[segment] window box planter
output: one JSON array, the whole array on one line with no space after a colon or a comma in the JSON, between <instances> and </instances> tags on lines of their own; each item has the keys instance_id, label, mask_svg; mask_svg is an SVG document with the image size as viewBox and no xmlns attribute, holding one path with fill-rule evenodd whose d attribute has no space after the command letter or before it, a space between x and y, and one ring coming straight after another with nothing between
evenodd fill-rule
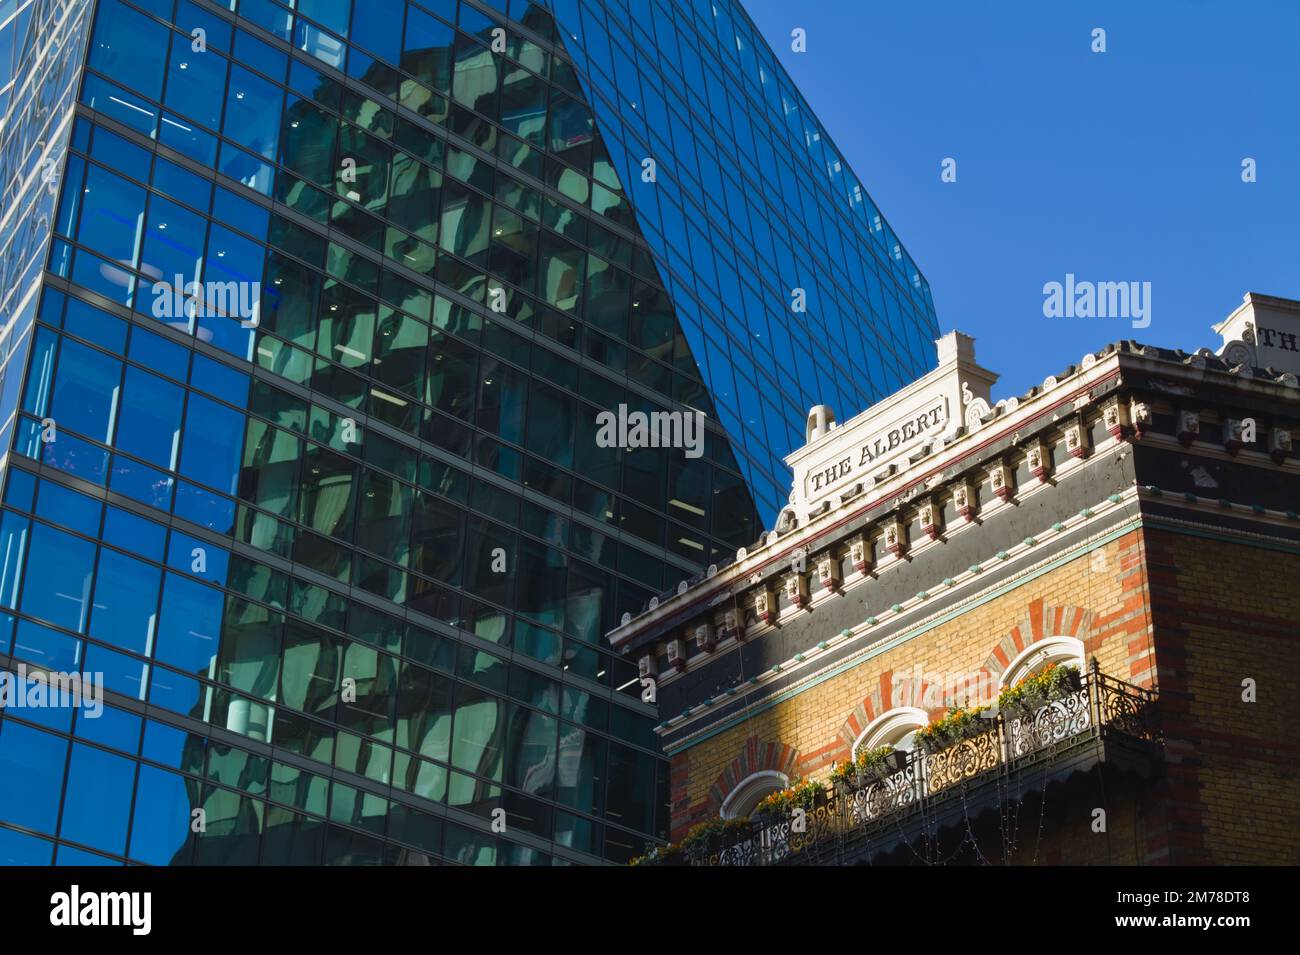
<instances>
[{"instance_id":1,"label":"window box planter","mask_svg":"<svg viewBox=\"0 0 1300 955\"><path fill-rule=\"evenodd\" d=\"M846 764L837 768L832 777L838 793L847 794L889 777L906 767L907 754L888 745L869 752L860 751L853 763Z\"/></svg>"},{"instance_id":2,"label":"window box planter","mask_svg":"<svg viewBox=\"0 0 1300 955\"><path fill-rule=\"evenodd\" d=\"M1014 718L1027 719L1049 704L1065 698L1079 691L1082 684L1080 674L1076 667L1053 665L1041 672L1026 678L1013 687L1003 690L999 697L999 708Z\"/></svg>"},{"instance_id":3,"label":"window box planter","mask_svg":"<svg viewBox=\"0 0 1300 955\"><path fill-rule=\"evenodd\" d=\"M995 729L996 723L983 715L989 707L977 707L966 709L952 709L941 719L918 731L915 737L916 745L926 754L935 754L965 741L982 735Z\"/></svg>"},{"instance_id":4,"label":"window box planter","mask_svg":"<svg viewBox=\"0 0 1300 955\"><path fill-rule=\"evenodd\" d=\"M764 825L771 826L788 820L793 810L800 807L807 813L827 804L833 793L822 783L805 780L789 788L771 793L762 800L751 815L751 819L757 822L761 819Z\"/></svg>"},{"instance_id":5,"label":"window box planter","mask_svg":"<svg viewBox=\"0 0 1300 955\"><path fill-rule=\"evenodd\" d=\"M860 768L857 774L858 789L888 779L905 768L907 759L907 752L890 748L888 752L868 758L866 765Z\"/></svg>"}]
</instances>

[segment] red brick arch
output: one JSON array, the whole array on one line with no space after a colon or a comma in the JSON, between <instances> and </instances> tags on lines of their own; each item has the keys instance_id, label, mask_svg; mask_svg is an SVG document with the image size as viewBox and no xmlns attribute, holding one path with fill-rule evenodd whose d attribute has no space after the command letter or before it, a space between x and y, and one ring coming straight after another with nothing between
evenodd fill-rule
<instances>
[{"instance_id":1,"label":"red brick arch","mask_svg":"<svg viewBox=\"0 0 1300 955\"><path fill-rule=\"evenodd\" d=\"M715 810L720 809L726 799L737 785L754 773L765 770L777 771L793 779L799 756L798 751L788 745L774 741L763 742L756 736L749 736L746 741L744 748L731 762L718 777L709 790L710 801Z\"/></svg>"},{"instance_id":2,"label":"red brick arch","mask_svg":"<svg viewBox=\"0 0 1300 955\"><path fill-rule=\"evenodd\" d=\"M1094 614L1085 608L1077 605L1051 605L1042 597L1028 603L1024 620L1001 638L988 657L983 667L996 678L1000 676L1014 658L1033 644L1050 637L1064 636L1073 637L1085 642L1093 624Z\"/></svg>"}]
</instances>

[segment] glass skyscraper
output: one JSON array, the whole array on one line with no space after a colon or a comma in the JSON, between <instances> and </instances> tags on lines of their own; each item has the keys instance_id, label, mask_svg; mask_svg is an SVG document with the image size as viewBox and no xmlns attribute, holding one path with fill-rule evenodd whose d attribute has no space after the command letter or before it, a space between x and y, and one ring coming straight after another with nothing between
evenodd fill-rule
<instances>
[{"instance_id":1,"label":"glass skyscraper","mask_svg":"<svg viewBox=\"0 0 1300 955\"><path fill-rule=\"evenodd\" d=\"M668 779L632 664L609 654L602 638L621 615L754 540L784 502L783 454L800 444L808 406L864 407L924 371L937 329L928 286L741 9L729 0L300 0L287 6L270 0L0 0L3 322L0 660L5 670L102 676L104 709L7 705L0 712L0 863L299 864L563 864L625 861L668 830ZM601 447L596 416L614 409L704 412L703 450Z\"/></svg>"}]
</instances>

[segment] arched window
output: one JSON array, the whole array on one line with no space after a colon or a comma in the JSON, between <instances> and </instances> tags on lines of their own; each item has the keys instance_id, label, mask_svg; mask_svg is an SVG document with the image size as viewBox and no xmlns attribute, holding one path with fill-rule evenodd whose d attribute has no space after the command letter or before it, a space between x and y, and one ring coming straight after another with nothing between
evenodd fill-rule
<instances>
[{"instance_id":1,"label":"arched window","mask_svg":"<svg viewBox=\"0 0 1300 955\"><path fill-rule=\"evenodd\" d=\"M852 756L855 760L860 751L867 751L891 744L897 751L911 751L916 731L929 723L929 717L925 710L914 707L899 707L886 712L871 722L858 737L852 748Z\"/></svg>"},{"instance_id":2,"label":"arched window","mask_svg":"<svg viewBox=\"0 0 1300 955\"><path fill-rule=\"evenodd\" d=\"M1051 664L1077 666L1082 674L1085 668L1083 642L1073 637L1058 636L1046 638L1031 645L1014 658L1001 675L999 681L1000 688L1012 687L1025 678L1041 671Z\"/></svg>"},{"instance_id":3,"label":"arched window","mask_svg":"<svg viewBox=\"0 0 1300 955\"><path fill-rule=\"evenodd\" d=\"M723 819L735 819L749 816L760 801L770 793L789 787L789 777L775 770L763 770L751 774L740 782L731 792L723 803L720 813Z\"/></svg>"}]
</instances>

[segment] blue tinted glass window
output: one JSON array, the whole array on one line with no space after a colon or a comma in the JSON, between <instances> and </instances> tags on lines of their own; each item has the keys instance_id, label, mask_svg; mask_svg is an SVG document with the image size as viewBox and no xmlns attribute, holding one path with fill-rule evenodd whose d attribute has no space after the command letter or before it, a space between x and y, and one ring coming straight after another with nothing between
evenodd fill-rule
<instances>
[{"instance_id":1,"label":"blue tinted glass window","mask_svg":"<svg viewBox=\"0 0 1300 955\"><path fill-rule=\"evenodd\" d=\"M221 173L264 195L270 196L274 176L274 169L268 162L228 142L223 142L221 149L221 156L217 167Z\"/></svg>"},{"instance_id":2,"label":"blue tinted glass window","mask_svg":"<svg viewBox=\"0 0 1300 955\"><path fill-rule=\"evenodd\" d=\"M106 0L99 4L94 34L90 46L89 63L104 74L152 99L158 100L161 94L164 62L166 55L168 30L159 23L115 0Z\"/></svg>"},{"instance_id":3,"label":"blue tinted glass window","mask_svg":"<svg viewBox=\"0 0 1300 955\"><path fill-rule=\"evenodd\" d=\"M109 506L104 521L103 540L144 557L158 561L162 561L166 529L162 525L118 508Z\"/></svg>"},{"instance_id":4,"label":"blue tinted glass window","mask_svg":"<svg viewBox=\"0 0 1300 955\"><path fill-rule=\"evenodd\" d=\"M59 432L67 428L99 441L107 442L116 392L120 378L120 362L89 347L65 338L60 351L57 377L50 409L50 416L55 419Z\"/></svg>"},{"instance_id":5,"label":"blue tinted glass window","mask_svg":"<svg viewBox=\"0 0 1300 955\"><path fill-rule=\"evenodd\" d=\"M120 353L126 341L127 323L119 318L92 306L76 298L71 298L68 303L64 324L65 329L72 334Z\"/></svg>"},{"instance_id":6,"label":"blue tinted glass window","mask_svg":"<svg viewBox=\"0 0 1300 955\"><path fill-rule=\"evenodd\" d=\"M82 118L78 118L74 123L71 148L83 152L88 150L92 128L92 124Z\"/></svg>"},{"instance_id":7,"label":"blue tinted glass window","mask_svg":"<svg viewBox=\"0 0 1300 955\"><path fill-rule=\"evenodd\" d=\"M148 678L149 665L143 661L132 658L125 654L95 645L88 645L84 672L97 674L97 678L102 677L105 688L130 698L143 701L145 697L145 689Z\"/></svg>"},{"instance_id":8,"label":"blue tinted glass window","mask_svg":"<svg viewBox=\"0 0 1300 955\"><path fill-rule=\"evenodd\" d=\"M13 650L14 657L50 670L72 672L76 670L82 654L82 641L45 625L26 620L20 620L15 634ZM27 711L27 718L33 721L65 729L70 720L71 710L65 707L48 707Z\"/></svg>"},{"instance_id":9,"label":"blue tinted glass window","mask_svg":"<svg viewBox=\"0 0 1300 955\"><path fill-rule=\"evenodd\" d=\"M32 456L39 456L43 463L97 484L103 485L107 471L108 457L107 453L68 433L60 433L58 439L47 444L42 442L40 424L31 421L28 434L20 438L26 448L22 453Z\"/></svg>"},{"instance_id":10,"label":"blue tinted glass window","mask_svg":"<svg viewBox=\"0 0 1300 955\"><path fill-rule=\"evenodd\" d=\"M75 284L104 296L113 302L125 305L130 303L137 284L137 276L127 272L112 260L83 250L76 253L72 260L72 266L68 275ZM123 227L123 239L130 231ZM92 235L87 241L92 241L97 237ZM97 238L103 238L102 230Z\"/></svg>"},{"instance_id":11,"label":"blue tinted glass window","mask_svg":"<svg viewBox=\"0 0 1300 955\"><path fill-rule=\"evenodd\" d=\"M280 88L245 69L236 65L232 66L226 101L226 113L222 132L225 137L269 159L273 159L276 153L283 96Z\"/></svg>"},{"instance_id":12,"label":"blue tinted glass window","mask_svg":"<svg viewBox=\"0 0 1300 955\"><path fill-rule=\"evenodd\" d=\"M182 768L182 753L189 735L184 731L154 720L150 720L146 722L141 752L143 758L157 762L169 767Z\"/></svg>"},{"instance_id":13,"label":"blue tinted glass window","mask_svg":"<svg viewBox=\"0 0 1300 955\"><path fill-rule=\"evenodd\" d=\"M159 156L155 161L155 165L152 183L154 187L202 211L207 211L211 197L212 186L210 182L179 166Z\"/></svg>"},{"instance_id":14,"label":"blue tinted glass window","mask_svg":"<svg viewBox=\"0 0 1300 955\"><path fill-rule=\"evenodd\" d=\"M13 610L17 605L18 596L24 565L24 553L31 521L7 510L0 517L0 603Z\"/></svg>"},{"instance_id":15,"label":"blue tinted glass window","mask_svg":"<svg viewBox=\"0 0 1300 955\"><path fill-rule=\"evenodd\" d=\"M51 853L54 846L53 842L5 828L0 828L0 866L45 866L50 864Z\"/></svg>"},{"instance_id":16,"label":"blue tinted glass window","mask_svg":"<svg viewBox=\"0 0 1300 955\"><path fill-rule=\"evenodd\" d=\"M197 280L201 274L207 230L206 221L203 217L167 199L155 196L151 200L141 259L141 270L158 278L149 293L156 298L177 288L184 289L186 283ZM150 301L150 314L161 317ZM173 304L173 318L183 317Z\"/></svg>"},{"instance_id":17,"label":"blue tinted glass window","mask_svg":"<svg viewBox=\"0 0 1300 955\"><path fill-rule=\"evenodd\" d=\"M236 30L234 42L234 59L253 68L274 80L283 81L285 75L288 59L286 55L270 45L241 30Z\"/></svg>"},{"instance_id":18,"label":"blue tinted glass window","mask_svg":"<svg viewBox=\"0 0 1300 955\"><path fill-rule=\"evenodd\" d=\"M226 494L234 494L242 449L245 426L245 416L198 394L191 393L186 417L181 464L181 473Z\"/></svg>"},{"instance_id":19,"label":"blue tinted glass window","mask_svg":"<svg viewBox=\"0 0 1300 955\"><path fill-rule=\"evenodd\" d=\"M97 76L86 73L80 100L93 108L151 137L157 131L158 110L142 99L139 95L125 90Z\"/></svg>"},{"instance_id":20,"label":"blue tinted glass window","mask_svg":"<svg viewBox=\"0 0 1300 955\"><path fill-rule=\"evenodd\" d=\"M224 549L189 536L178 531L172 531L168 552L168 564L173 568L217 584L225 585L229 562L229 553Z\"/></svg>"},{"instance_id":21,"label":"blue tinted glass window","mask_svg":"<svg viewBox=\"0 0 1300 955\"><path fill-rule=\"evenodd\" d=\"M130 845L128 855L133 859L155 865L183 864L186 860L179 856L180 850L188 845L191 803L186 778L142 764L140 768Z\"/></svg>"},{"instance_id":22,"label":"blue tinted glass window","mask_svg":"<svg viewBox=\"0 0 1300 955\"><path fill-rule=\"evenodd\" d=\"M95 545L40 523L34 523L32 527L21 608L25 612L70 630L81 632L84 628L88 604L89 587L95 556Z\"/></svg>"},{"instance_id":23,"label":"blue tinted glass window","mask_svg":"<svg viewBox=\"0 0 1300 955\"><path fill-rule=\"evenodd\" d=\"M139 245L146 190L100 167L91 165L87 173L82 200L82 210L76 237L84 244L104 254L107 258L134 266Z\"/></svg>"},{"instance_id":24,"label":"blue tinted glass window","mask_svg":"<svg viewBox=\"0 0 1300 955\"><path fill-rule=\"evenodd\" d=\"M210 232L205 274L207 281L246 283L260 282L263 271L264 248L257 243L214 224ZM213 302L215 310L229 314L235 309L229 304L222 310L219 303ZM223 197L219 192L214 208L223 205ZM224 220L224 216L214 210L214 214Z\"/></svg>"},{"instance_id":25,"label":"blue tinted glass window","mask_svg":"<svg viewBox=\"0 0 1300 955\"><path fill-rule=\"evenodd\" d=\"M401 46L401 24L403 20L404 6L402 0L366 0L357 6L353 20L350 39L375 54L393 63L398 63Z\"/></svg>"},{"instance_id":26,"label":"blue tinted glass window","mask_svg":"<svg viewBox=\"0 0 1300 955\"><path fill-rule=\"evenodd\" d=\"M220 497L186 482L178 482L175 509L176 516L216 531L221 534L228 534L232 532L235 510L234 502Z\"/></svg>"},{"instance_id":27,"label":"blue tinted glass window","mask_svg":"<svg viewBox=\"0 0 1300 955\"><path fill-rule=\"evenodd\" d=\"M267 209L222 187L217 187L213 207L213 218L238 230L259 239L265 238L270 215ZM224 246L214 246L214 251L221 251Z\"/></svg>"},{"instance_id":28,"label":"blue tinted glass window","mask_svg":"<svg viewBox=\"0 0 1300 955\"><path fill-rule=\"evenodd\" d=\"M158 598L162 571L157 567L105 548L101 553L95 589L94 604L89 633L92 637L139 654L148 654L152 644L158 605Z\"/></svg>"},{"instance_id":29,"label":"blue tinted glass window","mask_svg":"<svg viewBox=\"0 0 1300 955\"><path fill-rule=\"evenodd\" d=\"M83 194L83 183L86 163L79 155L71 154L67 160L64 173L64 187L58 212L53 225L55 231L66 236L75 235L80 203ZM59 314L57 307L62 306L62 296L54 304L56 308L42 307L41 318L52 324L58 324ZM51 260L50 270L60 274L66 274L66 252L60 250L60 256ZM46 300L52 298L47 290Z\"/></svg>"},{"instance_id":30,"label":"blue tinted glass window","mask_svg":"<svg viewBox=\"0 0 1300 955\"><path fill-rule=\"evenodd\" d=\"M155 658L190 673L206 674L217 652L223 605L222 592L169 572L166 577ZM154 684L156 690L161 674L156 674Z\"/></svg>"},{"instance_id":31,"label":"blue tinted glass window","mask_svg":"<svg viewBox=\"0 0 1300 955\"><path fill-rule=\"evenodd\" d=\"M196 354L191 375L192 386L238 406L243 406L247 403L249 382L248 376L224 364L201 355Z\"/></svg>"},{"instance_id":32,"label":"blue tinted glass window","mask_svg":"<svg viewBox=\"0 0 1300 955\"><path fill-rule=\"evenodd\" d=\"M107 167L141 181L148 181L151 154L148 151L103 127L96 127L91 152L93 158Z\"/></svg>"},{"instance_id":33,"label":"blue tinted glass window","mask_svg":"<svg viewBox=\"0 0 1300 955\"><path fill-rule=\"evenodd\" d=\"M31 511L37 481L35 477L28 472L13 468L9 468L5 491L5 503L26 511Z\"/></svg>"},{"instance_id":34,"label":"blue tinted glass window","mask_svg":"<svg viewBox=\"0 0 1300 955\"><path fill-rule=\"evenodd\" d=\"M169 114L164 116L160 129L160 142L207 166L212 166L216 160L218 140L215 135L207 133L197 126L186 122Z\"/></svg>"},{"instance_id":35,"label":"blue tinted glass window","mask_svg":"<svg viewBox=\"0 0 1300 955\"><path fill-rule=\"evenodd\" d=\"M150 12L163 19L170 19L172 12L174 0L134 0L135 4L146 11Z\"/></svg>"},{"instance_id":36,"label":"blue tinted glass window","mask_svg":"<svg viewBox=\"0 0 1300 955\"><path fill-rule=\"evenodd\" d=\"M193 52L193 39L188 35L173 34L164 102L171 109L212 129L219 129L227 68L227 59L214 51Z\"/></svg>"},{"instance_id":37,"label":"blue tinted glass window","mask_svg":"<svg viewBox=\"0 0 1300 955\"><path fill-rule=\"evenodd\" d=\"M146 505L164 511L169 509L174 485L174 479L164 472L135 461L123 455L114 455L110 488L114 491Z\"/></svg>"},{"instance_id":38,"label":"blue tinted glass window","mask_svg":"<svg viewBox=\"0 0 1300 955\"><path fill-rule=\"evenodd\" d=\"M135 764L130 760L78 743L73 745L72 759L69 768L60 833L62 838L118 854L124 853L128 825Z\"/></svg>"},{"instance_id":39,"label":"blue tinted glass window","mask_svg":"<svg viewBox=\"0 0 1300 955\"><path fill-rule=\"evenodd\" d=\"M179 386L129 365L126 372L115 446L169 471L175 468L185 391Z\"/></svg>"},{"instance_id":40,"label":"blue tinted glass window","mask_svg":"<svg viewBox=\"0 0 1300 955\"><path fill-rule=\"evenodd\" d=\"M139 327L132 328L129 356L134 360L159 373L181 381L186 381L190 353L187 349L160 336Z\"/></svg>"},{"instance_id":41,"label":"blue tinted glass window","mask_svg":"<svg viewBox=\"0 0 1300 955\"><path fill-rule=\"evenodd\" d=\"M232 28L228 23L200 8L190 0L182 0L177 4L174 22L187 34L193 36L195 28L202 28L205 32L205 41L208 48L229 52Z\"/></svg>"},{"instance_id":42,"label":"blue tinted glass window","mask_svg":"<svg viewBox=\"0 0 1300 955\"><path fill-rule=\"evenodd\" d=\"M0 721L0 779L22 781L22 785L0 785L0 820L53 835L57 819L60 791L67 747L67 741L44 731L27 727L10 720Z\"/></svg>"},{"instance_id":43,"label":"blue tinted glass window","mask_svg":"<svg viewBox=\"0 0 1300 955\"><path fill-rule=\"evenodd\" d=\"M160 667L155 667L151 675L149 697L150 704L159 706L178 713L191 715L199 701L201 686L197 680Z\"/></svg>"},{"instance_id":44,"label":"blue tinted glass window","mask_svg":"<svg viewBox=\"0 0 1300 955\"><path fill-rule=\"evenodd\" d=\"M91 537L98 536L100 514L102 506L98 501L47 480L42 482L37 499L36 514L48 520Z\"/></svg>"},{"instance_id":45,"label":"blue tinted glass window","mask_svg":"<svg viewBox=\"0 0 1300 955\"><path fill-rule=\"evenodd\" d=\"M141 717L115 707L105 705L97 716L89 716L88 711L84 709L78 712L75 727L75 735L90 742L95 742L132 755L136 754L139 747L142 722Z\"/></svg>"}]
</instances>

